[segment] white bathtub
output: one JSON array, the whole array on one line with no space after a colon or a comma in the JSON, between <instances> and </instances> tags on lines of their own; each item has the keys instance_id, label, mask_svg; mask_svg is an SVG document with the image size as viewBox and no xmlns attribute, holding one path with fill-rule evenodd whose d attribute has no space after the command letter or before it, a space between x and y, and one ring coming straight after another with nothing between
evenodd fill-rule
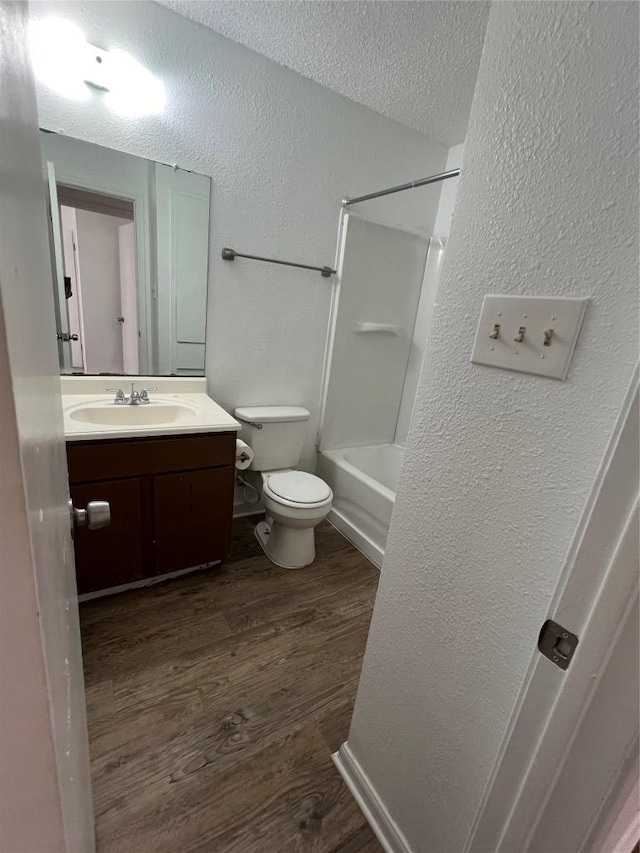
<instances>
[{"instance_id":1,"label":"white bathtub","mask_svg":"<svg viewBox=\"0 0 640 853\"><path fill-rule=\"evenodd\" d=\"M385 444L323 451L319 454L317 472L331 487L334 493L333 507L327 519L362 551L373 562L381 568L404 451L400 445Z\"/></svg>"}]
</instances>

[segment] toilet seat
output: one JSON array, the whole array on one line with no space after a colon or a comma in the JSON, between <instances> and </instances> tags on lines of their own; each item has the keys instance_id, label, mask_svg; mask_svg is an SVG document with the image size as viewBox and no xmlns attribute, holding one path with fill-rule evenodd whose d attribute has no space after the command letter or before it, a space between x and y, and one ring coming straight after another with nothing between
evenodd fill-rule
<instances>
[{"instance_id":1,"label":"toilet seat","mask_svg":"<svg viewBox=\"0 0 640 853\"><path fill-rule=\"evenodd\" d=\"M263 487L265 495L277 503L287 506L310 508L320 506L332 500L333 494L330 488L323 480L316 476L303 471L286 471L286 472L270 474L265 480Z\"/></svg>"}]
</instances>

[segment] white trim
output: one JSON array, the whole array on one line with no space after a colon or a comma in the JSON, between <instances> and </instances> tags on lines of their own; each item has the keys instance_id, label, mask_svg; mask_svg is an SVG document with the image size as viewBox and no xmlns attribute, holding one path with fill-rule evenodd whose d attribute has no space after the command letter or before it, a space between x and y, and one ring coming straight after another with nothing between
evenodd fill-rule
<instances>
[{"instance_id":1,"label":"white trim","mask_svg":"<svg viewBox=\"0 0 640 853\"><path fill-rule=\"evenodd\" d=\"M378 840L386 853L412 853L410 846L395 822L390 815L381 799L351 751L347 742L340 746L339 750L332 755L332 759L337 769Z\"/></svg>"},{"instance_id":2,"label":"white trim","mask_svg":"<svg viewBox=\"0 0 640 853\"><path fill-rule=\"evenodd\" d=\"M629 853L640 838L640 812L637 805L640 800L640 782L636 776L635 784L619 810L614 824L611 828L607 838L604 844L615 853ZM637 739L633 746L636 756L638 744Z\"/></svg>"},{"instance_id":3,"label":"white trim","mask_svg":"<svg viewBox=\"0 0 640 853\"><path fill-rule=\"evenodd\" d=\"M636 843L640 834L640 813L635 815L632 822L616 846L614 853L626 853L627 850L632 850L633 845ZM633 795L637 798L638 791L637 787Z\"/></svg>"},{"instance_id":4,"label":"white trim","mask_svg":"<svg viewBox=\"0 0 640 853\"><path fill-rule=\"evenodd\" d=\"M380 570L381 570L385 552L368 537L364 534L356 527L336 508L332 508L327 516L326 520L366 557L370 561Z\"/></svg>"},{"instance_id":5,"label":"white trim","mask_svg":"<svg viewBox=\"0 0 640 853\"><path fill-rule=\"evenodd\" d=\"M184 569L158 575L132 582L104 589L82 594L78 596L78 602L81 603L100 598L132 590L143 588L199 571L204 571L221 564L220 560Z\"/></svg>"},{"instance_id":6,"label":"white trim","mask_svg":"<svg viewBox=\"0 0 640 853\"><path fill-rule=\"evenodd\" d=\"M537 767L554 767L552 779L547 778L543 787L544 793L536 815L529 828L523 849L528 850L555 789L582 723L603 677L612 654L616 649L619 639L638 600L637 563L627 557L638 541L638 512L640 505L636 498L606 572L608 576L615 574L622 581L614 584L603 583L601 593L594 605L580 651L582 655L576 657L570 675L553 709L546 736L535 755L535 764L530 773L534 777ZM624 718L615 719L623 731L627 722ZM582 701L575 718L576 696ZM638 730L636 721L633 742L637 741ZM532 785L525 789L525 796L530 797ZM563 701L568 690L571 694L569 702ZM513 849L507 840L506 850ZM557 743L562 744L559 757ZM603 773L608 772L600 765L599 770ZM524 814L529 814L529 801ZM508 825L505 835L511 830ZM506 846L501 840L501 849ZM629 585L633 591L629 595Z\"/></svg>"},{"instance_id":7,"label":"white trim","mask_svg":"<svg viewBox=\"0 0 640 853\"><path fill-rule=\"evenodd\" d=\"M70 333L70 326L64 286L64 262L63 239L59 204L58 199L55 165L52 161L46 161L46 169L50 218L50 228L51 252L53 269L54 309L58 335ZM58 349L61 372L70 372L72 367L71 344L58 337Z\"/></svg>"},{"instance_id":8,"label":"white trim","mask_svg":"<svg viewBox=\"0 0 640 853\"><path fill-rule=\"evenodd\" d=\"M616 777L595 815L588 833L580 849L582 853L599 853L610 848L617 853L629 853L633 844L621 849L616 844L616 840L625 840L630 830L635 830L635 841L640 837L640 812L637 805L640 801L639 760L639 741L637 737L630 746L626 756L621 763ZM632 823L627 823L630 811L633 815Z\"/></svg>"},{"instance_id":9,"label":"white trim","mask_svg":"<svg viewBox=\"0 0 640 853\"><path fill-rule=\"evenodd\" d=\"M623 567L614 581L609 571L636 507L638 484L638 467L632 461L638 449L638 371L637 367L564 564L564 569L547 612L580 636L581 642L572 665L566 673L557 670L534 649L520 694L464 849L465 853L476 853L524 850L526 840L543 807L549 788L549 770L562 762L564 753L591 693L594 672L598 670L636 582L637 568Z\"/></svg>"},{"instance_id":10,"label":"white trim","mask_svg":"<svg viewBox=\"0 0 640 853\"><path fill-rule=\"evenodd\" d=\"M265 509L262 501L261 501L254 504L244 503L235 504L233 510L233 519L237 519L254 516L263 515L265 514Z\"/></svg>"}]
</instances>

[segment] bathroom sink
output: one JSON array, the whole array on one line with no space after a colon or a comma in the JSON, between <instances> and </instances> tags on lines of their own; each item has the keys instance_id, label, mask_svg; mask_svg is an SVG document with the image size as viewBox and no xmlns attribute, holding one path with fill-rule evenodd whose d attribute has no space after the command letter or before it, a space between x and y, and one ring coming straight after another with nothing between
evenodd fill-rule
<instances>
[{"instance_id":1,"label":"bathroom sink","mask_svg":"<svg viewBox=\"0 0 640 853\"><path fill-rule=\"evenodd\" d=\"M241 425L208 395L206 377L149 377L145 376L123 377L118 380L102 376L62 376L61 384L65 437L69 441L111 440L109 439L156 437L163 435L181 435L238 431ZM122 385L128 395L130 385L140 392L146 386L151 394L149 403L136 405L115 405L113 390L105 387L111 384Z\"/></svg>"},{"instance_id":2,"label":"bathroom sink","mask_svg":"<svg viewBox=\"0 0 640 853\"><path fill-rule=\"evenodd\" d=\"M151 402L143 405L128 405L118 406L114 404L97 404L80 406L68 412L68 416L71 420L88 424L99 424L121 426L175 424L192 418L196 410L190 406L180 403Z\"/></svg>"}]
</instances>

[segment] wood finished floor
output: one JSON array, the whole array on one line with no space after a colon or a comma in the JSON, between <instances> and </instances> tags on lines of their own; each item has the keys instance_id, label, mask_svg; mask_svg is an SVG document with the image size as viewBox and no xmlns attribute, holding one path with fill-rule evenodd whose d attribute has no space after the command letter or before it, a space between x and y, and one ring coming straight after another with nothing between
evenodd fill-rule
<instances>
[{"instance_id":1,"label":"wood finished floor","mask_svg":"<svg viewBox=\"0 0 640 853\"><path fill-rule=\"evenodd\" d=\"M221 567L148 588L86 603L80 606L98 853L378 853L382 850L334 767L330 756L346 738L378 580L378 571L326 522L317 529L317 562L302 572L279 569L265 558L252 535L254 519L236 521L232 557Z\"/></svg>"}]
</instances>

